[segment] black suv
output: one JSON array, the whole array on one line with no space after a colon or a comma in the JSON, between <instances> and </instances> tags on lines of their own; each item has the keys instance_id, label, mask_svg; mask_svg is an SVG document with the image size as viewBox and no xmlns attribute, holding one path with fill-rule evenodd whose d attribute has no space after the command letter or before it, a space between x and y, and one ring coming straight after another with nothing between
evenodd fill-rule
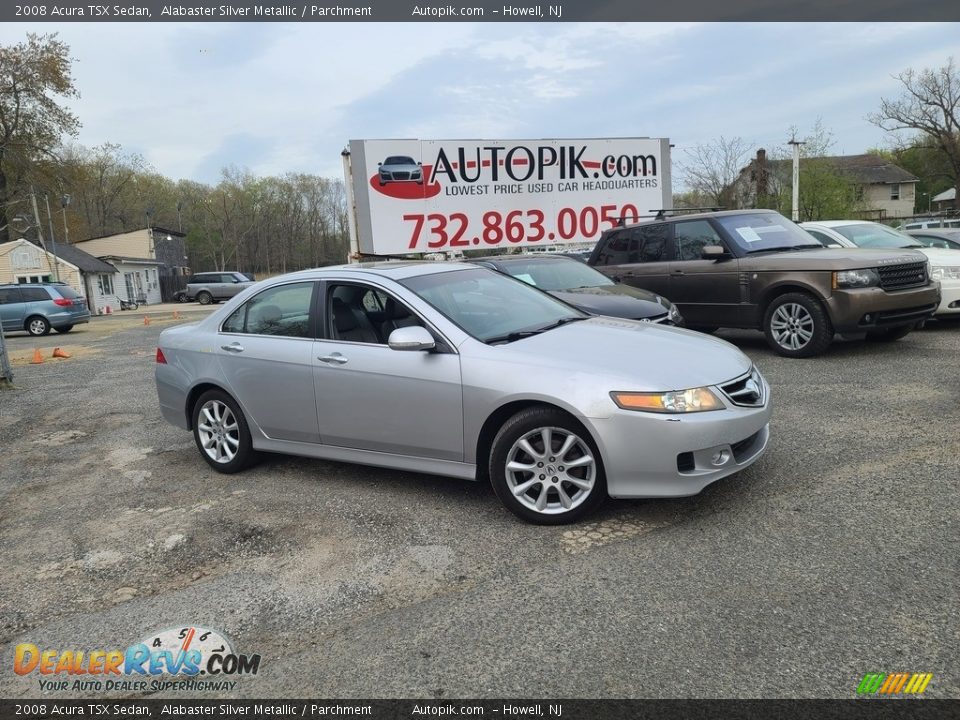
<instances>
[{"instance_id":1,"label":"black suv","mask_svg":"<svg viewBox=\"0 0 960 720\"><path fill-rule=\"evenodd\" d=\"M588 262L615 280L671 298L691 328L711 331L719 327L762 329L772 350L789 357L808 357L825 351L836 333L846 337L894 341L934 314L940 299L939 283L931 280L927 257L914 250L827 249L793 222L770 210L741 210L679 215L604 231Z\"/></svg>"}]
</instances>

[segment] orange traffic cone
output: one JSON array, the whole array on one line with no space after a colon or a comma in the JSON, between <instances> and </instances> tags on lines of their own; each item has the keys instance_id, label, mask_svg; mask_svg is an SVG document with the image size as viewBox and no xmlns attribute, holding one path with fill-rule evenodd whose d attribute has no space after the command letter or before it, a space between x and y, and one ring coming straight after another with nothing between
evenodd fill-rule
<instances>
[{"instance_id":1,"label":"orange traffic cone","mask_svg":"<svg viewBox=\"0 0 960 720\"><path fill-rule=\"evenodd\" d=\"M62 358L67 359L71 357L71 355L58 347L53 350L52 357L55 358Z\"/></svg>"},{"instance_id":2,"label":"orange traffic cone","mask_svg":"<svg viewBox=\"0 0 960 720\"><path fill-rule=\"evenodd\" d=\"M178 311L173 311L173 319L175 320L179 319L179 315Z\"/></svg>"},{"instance_id":3,"label":"orange traffic cone","mask_svg":"<svg viewBox=\"0 0 960 720\"><path fill-rule=\"evenodd\" d=\"M150 320L148 316L145 315L144 317L143 324L146 326L150 324Z\"/></svg>"},{"instance_id":4,"label":"orange traffic cone","mask_svg":"<svg viewBox=\"0 0 960 720\"><path fill-rule=\"evenodd\" d=\"M33 358L30 364L43 364L43 358L39 349L34 350Z\"/></svg>"}]
</instances>

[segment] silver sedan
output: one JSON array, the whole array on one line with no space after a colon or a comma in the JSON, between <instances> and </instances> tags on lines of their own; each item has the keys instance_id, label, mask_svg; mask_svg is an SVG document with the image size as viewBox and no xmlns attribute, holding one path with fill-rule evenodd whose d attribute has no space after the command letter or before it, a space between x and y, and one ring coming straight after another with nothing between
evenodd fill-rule
<instances>
[{"instance_id":1,"label":"silver sedan","mask_svg":"<svg viewBox=\"0 0 960 720\"><path fill-rule=\"evenodd\" d=\"M636 321L588 315L516 279L476 266L453 263L389 262L318 269L280 276L253 286L201 322L167 329L160 335L155 376L161 410L166 420L193 433L201 456L218 472L233 473L250 466L258 452L274 452L489 481L504 505L521 518L544 525L571 522L586 514L605 498L684 497L758 460L769 443L770 388L750 360L733 345L703 334Z\"/></svg>"}]
</instances>

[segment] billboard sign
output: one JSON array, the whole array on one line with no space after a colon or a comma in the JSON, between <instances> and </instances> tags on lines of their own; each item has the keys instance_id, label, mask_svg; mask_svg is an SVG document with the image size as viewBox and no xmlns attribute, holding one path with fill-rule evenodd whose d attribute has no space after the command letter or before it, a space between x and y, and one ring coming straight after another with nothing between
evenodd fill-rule
<instances>
[{"instance_id":1,"label":"billboard sign","mask_svg":"<svg viewBox=\"0 0 960 720\"><path fill-rule=\"evenodd\" d=\"M628 223L671 205L669 140L664 138L618 138L614 139L478 140L351 140L350 144L352 177L360 253L388 255L547 245L595 241L603 230L616 226L622 217Z\"/></svg>"}]
</instances>

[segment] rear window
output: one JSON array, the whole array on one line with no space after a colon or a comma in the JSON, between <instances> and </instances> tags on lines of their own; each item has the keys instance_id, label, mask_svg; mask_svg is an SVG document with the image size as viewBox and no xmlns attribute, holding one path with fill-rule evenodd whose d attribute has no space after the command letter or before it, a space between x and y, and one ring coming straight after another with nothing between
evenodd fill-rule
<instances>
[{"instance_id":1,"label":"rear window","mask_svg":"<svg viewBox=\"0 0 960 720\"><path fill-rule=\"evenodd\" d=\"M70 299L74 299L83 297L72 288L68 286L56 286L56 292L60 294L63 298Z\"/></svg>"}]
</instances>

